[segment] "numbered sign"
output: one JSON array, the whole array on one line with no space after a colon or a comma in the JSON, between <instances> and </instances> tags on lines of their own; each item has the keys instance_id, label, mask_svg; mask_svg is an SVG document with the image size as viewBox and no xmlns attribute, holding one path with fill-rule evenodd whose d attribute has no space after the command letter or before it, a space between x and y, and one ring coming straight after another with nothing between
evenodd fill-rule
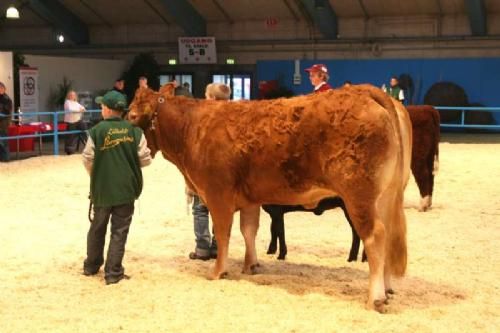
<instances>
[{"instance_id":1,"label":"numbered sign","mask_svg":"<svg viewBox=\"0 0 500 333\"><path fill-rule=\"evenodd\" d=\"M216 52L215 37L178 37L179 55L179 63L184 64L209 64L217 62L216 56Z\"/></svg>"}]
</instances>

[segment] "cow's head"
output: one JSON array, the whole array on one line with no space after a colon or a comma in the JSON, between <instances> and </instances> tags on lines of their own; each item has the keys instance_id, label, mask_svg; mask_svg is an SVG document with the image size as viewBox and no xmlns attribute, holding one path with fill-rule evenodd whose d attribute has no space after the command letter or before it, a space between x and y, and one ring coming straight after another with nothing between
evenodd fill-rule
<instances>
[{"instance_id":1,"label":"cow's head","mask_svg":"<svg viewBox=\"0 0 500 333\"><path fill-rule=\"evenodd\" d=\"M136 92L134 98L130 104L127 119L132 125L141 127L144 130L150 128L153 117L157 111L159 100L169 97L174 95L175 85L172 83L168 83L161 87L160 91L156 92L149 88L139 88Z\"/></svg>"}]
</instances>

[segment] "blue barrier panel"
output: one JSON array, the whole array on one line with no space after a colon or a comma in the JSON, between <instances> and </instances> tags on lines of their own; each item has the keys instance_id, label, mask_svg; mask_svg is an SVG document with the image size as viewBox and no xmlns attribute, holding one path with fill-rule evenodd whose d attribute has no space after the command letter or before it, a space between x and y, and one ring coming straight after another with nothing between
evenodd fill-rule
<instances>
[{"instance_id":1,"label":"blue barrier panel","mask_svg":"<svg viewBox=\"0 0 500 333\"><path fill-rule=\"evenodd\" d=\"M17 121L22 120L22 117L31 117L39 119L40 116L49 116L50 120L46 123L40 122L34 122L26 124L27 125L33 124L33 126L40 126L40 129L33 134L28 134L12 136L0 137L0 141L17 140L31 138L40 138L40 146L43 137L53 137L54 148L53 149L54 155L59 155L59 135L78 134L83 133L86 131L80 130L65 131L61 132L58 127L59 121L59 116L71 112L61 111L56 111L54 112L46 112L24 113L13 113L12 118ZM83 119L88 118L88 116L92 117L92 114L96 113L100 114L102 110L86 110L83 114ZM53 127L48 130L43 130L43 124L50 125ZM51 133L42 133L46 131ZM18 145L18 151L19 149L19 143Z\"/></svg>"},{"instance_id":2,"label":"blue barrier panel","mask_svg":"<svg viewBox=\"0 0 500 333\"><path fill-rule=\"evenodd\" d=\"M462 128L467 129L465 128L486 129L500 129L500 124L492 125L469 124L465 124L465 112L476 112L481 111L496 112L500 112L500 107L459 107L439 106L435 106L435 108L441 111L445 111L449 110L456 111L461 111L461 119L460 124L455 124L441 123L439 127L446 128Z\"/></svg>"}]
</instances>

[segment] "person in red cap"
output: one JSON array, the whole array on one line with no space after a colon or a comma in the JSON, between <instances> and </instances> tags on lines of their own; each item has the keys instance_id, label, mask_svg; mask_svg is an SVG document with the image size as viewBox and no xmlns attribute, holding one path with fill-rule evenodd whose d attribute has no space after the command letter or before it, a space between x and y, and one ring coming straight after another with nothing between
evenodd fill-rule
<instances>
[{"instance_id":1,"label":"person in red cap","mask_svg":"<svg viewBox=\"0 0 500 333\"><path fill-rule=\"evenodd\" d=\"M304 70L309 73L309 76L311 83L314 87L314 93L325 91L332 89L332 87L327 83L329 76L327 67L323 64L315 64L309 68Z\"/></svg>"}]
</instances>

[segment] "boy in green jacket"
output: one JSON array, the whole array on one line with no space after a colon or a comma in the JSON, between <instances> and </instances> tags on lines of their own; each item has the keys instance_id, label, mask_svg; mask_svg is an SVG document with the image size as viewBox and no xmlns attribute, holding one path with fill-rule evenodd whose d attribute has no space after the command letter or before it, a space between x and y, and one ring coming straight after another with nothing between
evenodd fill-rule
<instances>
[{"instance_id":1,"label":"boy in green jacket","mask_svg":"<svg viewBox=\"0 0 500 333\"><path fill-rule=\"evenodd\" d=\"M87 236L87 257L84 262L83 274L88 276L97 274L104 261L103 253L108 222L111 216L111 235L104 269L106 284L115 284L126 277L122 263L126 241L134 210L134 202L139 196L142 190L143 183L141 167L149 165L151 161L150 151L147 147L145 137L141 129L122 119L122 113L127 109L126 96L116 91L109 91L104 96L96 98L96 102L101 105L104 120L89 130L89 137L85 148L82 154L84 165L90 175L90 193L94 209L94 217Z\"/></svg>"}]
</instances>

